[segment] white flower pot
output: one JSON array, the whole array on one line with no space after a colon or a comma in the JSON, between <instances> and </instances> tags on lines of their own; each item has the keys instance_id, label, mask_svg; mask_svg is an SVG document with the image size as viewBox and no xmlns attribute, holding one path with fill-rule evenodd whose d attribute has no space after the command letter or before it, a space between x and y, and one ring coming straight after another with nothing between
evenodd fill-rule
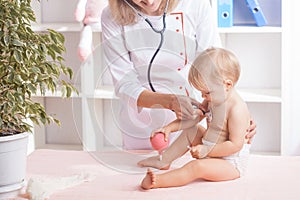
<instances>
[{"instance_id":1,"label":"white flower pot","mask_svg":"<svg viewBox=\"0 0 300 200\"><path fill-rule=\"evenodd\" d=\"M18 194L19 190L23 187L25 183L26 167L27 149L28 139L29 133L23 133L9 136L0 137L0 199L5 199L12 198Z\"/></svg>"}]
</instances>

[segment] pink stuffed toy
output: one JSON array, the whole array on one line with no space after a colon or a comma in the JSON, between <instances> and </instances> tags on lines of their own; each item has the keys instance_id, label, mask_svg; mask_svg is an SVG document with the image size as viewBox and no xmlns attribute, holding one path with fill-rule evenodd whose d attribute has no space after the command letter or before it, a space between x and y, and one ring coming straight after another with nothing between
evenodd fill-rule
<instances>
[{"instance_id":1,"label":"pink stuffed toy","mask_svg":"<svg viewBox=\"0 0 300 200\"><path fill-rule=\"evenodd\" d=\"M76 21L81 22L82 22L84 26L81 33L80 40L78 48L78 55L80 60L83 61L92 53L92 41L93 31L97 30L101 30L101 14L103 9L107 4L107 0L79 0L76 7L75 13L75 17Z\"/></svg>"}]
</instances>

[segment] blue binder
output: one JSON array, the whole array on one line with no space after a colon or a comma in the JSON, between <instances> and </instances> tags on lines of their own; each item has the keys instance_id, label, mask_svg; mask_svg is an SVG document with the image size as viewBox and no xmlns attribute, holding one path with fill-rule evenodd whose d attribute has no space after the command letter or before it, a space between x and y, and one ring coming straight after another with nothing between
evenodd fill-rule
<instances>
[{"instance_id":1,"label":"blue binder","mask_svg":"<svg viewBox=\"0 0 300 200\"><path fill-rule=\"evenodd\" d=\"M265 26L267 23L267 21L257 0L246 0L247 5L249 8L252 14L253 15L256 22L257 26Z\"/></svg>"},{"instance_id":2,"label":"blue binder","mask_svg":"<svg viewBox=\"0 0 300 200\"><path fill-rule=\"evenodd\" d=\"M233 26L233 0L218 0L218 27L229 27Z\"/></svg>"}]
</instances>

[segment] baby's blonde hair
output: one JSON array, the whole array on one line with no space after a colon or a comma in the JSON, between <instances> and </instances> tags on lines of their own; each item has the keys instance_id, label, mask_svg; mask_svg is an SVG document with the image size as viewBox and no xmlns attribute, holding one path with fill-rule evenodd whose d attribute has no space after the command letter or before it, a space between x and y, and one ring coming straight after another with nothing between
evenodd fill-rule
<instances>
[{"instance_id":1,"label":"baby's blonde hair","mask_svg":"<svg viewBox=\"0 0 300 200\"><path fill-rule=\"evenodd\" d=\"M126 25L135 24L137 21L137 15L135 11L130 7L129 7L125 1L126 0L109 0L109 5L112 14L117 23L121 25ZM169 12L171 12L177 5L179 1L180 0L169 0L168 11ZM164 9L165 3L162 3L166 1L167 0L162 0L162 2L159 9L161 15L163 13ZM134 4L132 0L127 0L128 2L129 3L135 7L136 9L140 11L140 8Z\"/></svg>"},{"instance_id":2,"label":"baby's blonde hair","mask_svg":"<svg viewBox=\"0 0 300 200\"><path fill-rule=\"evenodd\" d=\"M221 84L226 78L232 81L235 86L240 76L240 66L239 62L237 58L231 51L221 48L209 48L203 52L196 58L191 67L189 72L188 79L191 85L197 88L208 88L207 81L212 82L217 84Z\"/></svg>"}]
</instances>

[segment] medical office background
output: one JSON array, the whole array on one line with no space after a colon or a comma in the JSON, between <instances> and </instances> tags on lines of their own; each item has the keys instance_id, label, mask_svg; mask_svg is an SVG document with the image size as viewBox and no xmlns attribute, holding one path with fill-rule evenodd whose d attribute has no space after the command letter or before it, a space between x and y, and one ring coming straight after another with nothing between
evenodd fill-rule
<instances>
[{"instance_id":1,"label":"medical office background","mask_svg":"<svg viewBox=\"0 0 300 200\"><path fill-rule=\"evenodd\" d=\"M299 15L300 1L294 0L258 0L268 22L267 26L257 27L254 19L246 5L246 0L234 0L234 12L233 16L234 26L229 28L218 28L222 40L223 46L235 52L241 61L242 74L238 86L240 93L247 103L257 126L257 132L252 145L252 153L283 155L300 155L300 127L299 123L300 107L300 56L298 55L300 43L300 31L298 19ZM109 75L102 62L101 56L91 58L82 64L77 55L77 48L83 24L75 21L74 13L78 0L43 0L39 1L31 0L37 19L37 23L33 25L35 31L43 33L48 27L60 32L65 36L67 51L64 56L67 64L74 70L75 76L73 82L80 91L79 95L74 94L71 99L61 99L57 94L50 94L44 97L39 96L35 99L43 104L48 112L56 115L61 121L61 128L55 125L35 127L30 148L32 150L41 148L54 149L85 150L105 150L117 146L121 146L122 141L117 122L118 101L113 92L113 87L107 79ZM101 29L93 29L94 56L101 52ZM216 0L211 0L214 12L217 18Z\"/></svg>"}]
</instances>

